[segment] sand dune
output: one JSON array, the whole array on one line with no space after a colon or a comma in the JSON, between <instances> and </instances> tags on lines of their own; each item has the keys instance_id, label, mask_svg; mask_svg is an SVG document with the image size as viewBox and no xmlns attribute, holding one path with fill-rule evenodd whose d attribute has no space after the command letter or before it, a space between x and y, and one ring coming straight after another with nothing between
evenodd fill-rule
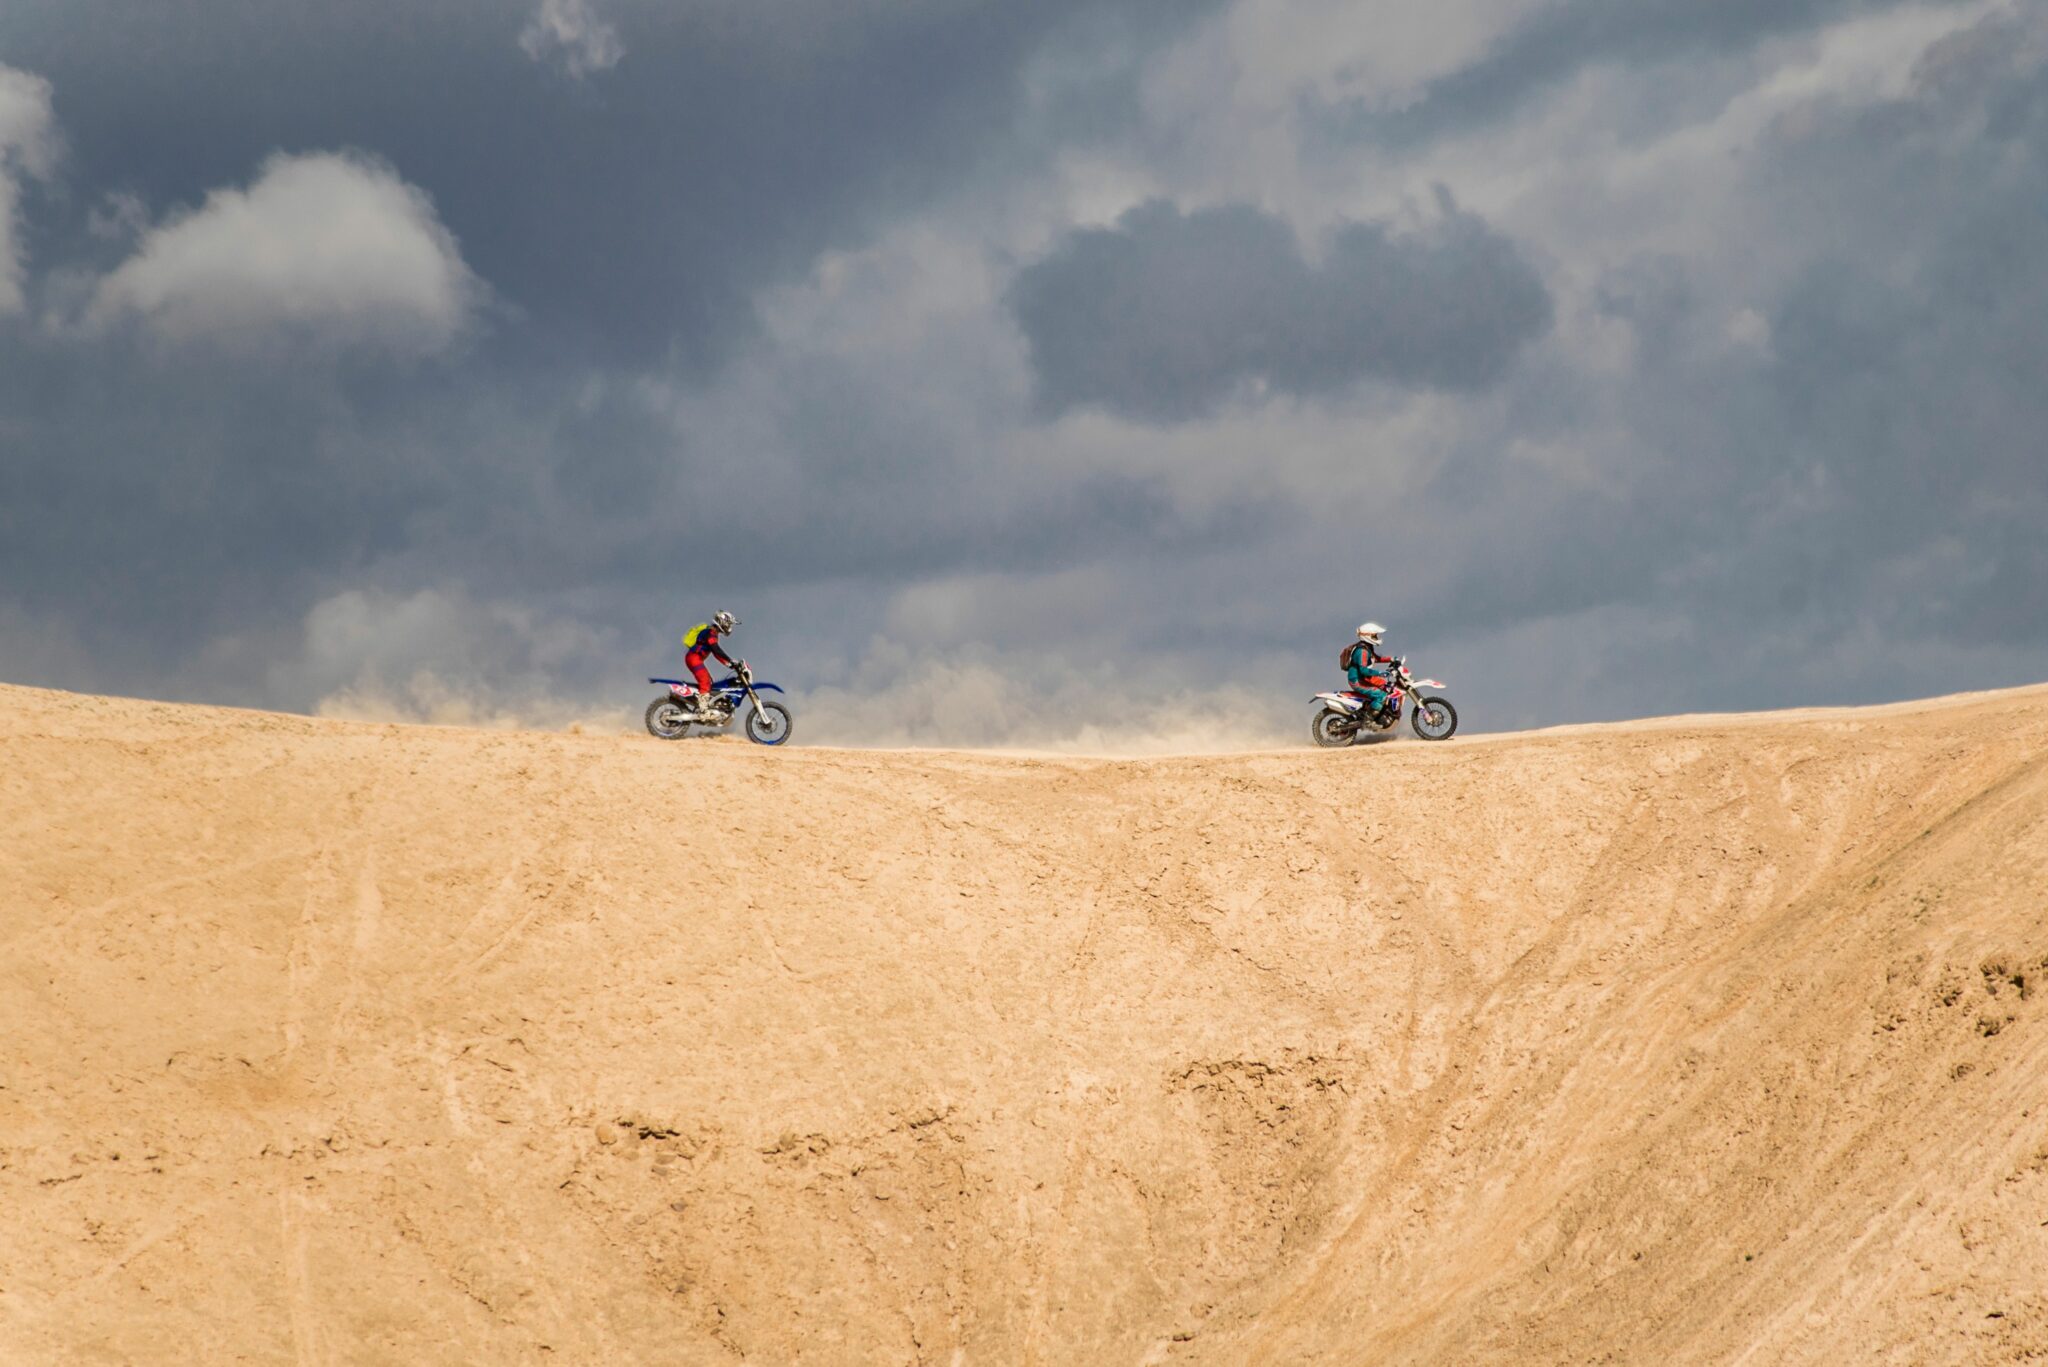
<instances>
[{"instance_id":1,"label":"sand dune","mask_svg":"<svg viewBox=\"0 0 2048 1367\"><path fill-rule=\"evenodd\" d=\"M0 1362L1261 1363L1993 1363L2048 1356L2048 688L1884 709L1661 721L1428 746L1131 761L811 750L353 724L0 688Z\"/></svg>"}]
</instances>

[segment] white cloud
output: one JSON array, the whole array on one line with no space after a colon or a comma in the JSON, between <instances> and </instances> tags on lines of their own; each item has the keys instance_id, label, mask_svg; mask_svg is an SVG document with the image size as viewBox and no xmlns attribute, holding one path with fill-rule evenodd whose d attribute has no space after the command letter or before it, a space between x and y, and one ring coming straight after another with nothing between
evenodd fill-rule
<instances>
[{"instance_id":1,"label":"white cloud","mask_svg":"<svg viewBox=\"0 0 2048 1367\"><path fill-rule=\"evenodd\" d=\"M615 67L625 53L615 26L597 16L587 0L544 0L519 36L520 47L536 62L557 61L568 75L577 79Z\"/></svg>"},{"instance_id":2,"label":"white cloud","mask_svg":"<svg viewBox=\"0 0 2048 1367\"><path fill-rule=\"evenodd\" d=\"M139 195L128 191L108 192L88 213L87 230L92 237L105 241L126 244L136 241L148 230L150 217L147 204Z\"/></svg>"},{"instance_id":3,"label":"white cloud","mask_svg":"<svg viewBox=\"0 0 2048 1367\"><path fill-rule=\"evenodd\" d=\"M49 82L31 74L0 65L0 317L23 309L24 249L20 240L19 200L21 178L47 176L57 152Z\"/></svg>"},{"instance_id":4,"label":"white cloud","mask_svg":"<svg viewBox=\"0 0 2048 1367\"><path fill-rule=\"evenodd\" d=\"M444 349L462 334L482 291L426 195L381 162L351 152L272 156L248 188L214 190L199 209L172 218L145 233L132 256L100 282L87 316L98 327L133 318L164 339L268 343L286 335L324 346L378 348L416 356Z\"/></svg>"},{"instance_id":5,"label":"white cloud","mask_svg":"<svg viewBox=\"0 0 2048 1367\"><path fill-rule=\"evenodd\" d=\"M1421 8L1405 0L1240 0L1216 22L1230 46L1234 96L1242 108L1274 112L1286 111L1306 91L1327 99L1356 99L1375 109L1398 108L1419 96L1429 84L1478 60L1490 46L1543 7L1525 0L1470 0Z\"/></svg>"}]
</instances>

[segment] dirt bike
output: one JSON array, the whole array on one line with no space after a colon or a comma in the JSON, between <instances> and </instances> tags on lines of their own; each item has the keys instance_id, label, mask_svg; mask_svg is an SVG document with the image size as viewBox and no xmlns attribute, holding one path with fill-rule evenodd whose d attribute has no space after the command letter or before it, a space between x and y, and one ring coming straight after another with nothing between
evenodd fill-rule
<instances>
[{"instance_id":1,"label":"dirt bike","mask_svg":"<svg viewBox=\"0 0 2048 1367\"><path fill-rule=\"evenodd\" d=\"M749 740L764 745L780 745L787 741L794 725L788 707L780 701L760 699L759 691L784 692L777 684L755 680L747 663L740 660L729 677L714 681L710 695L698 695L692 681L652 677L647 682L668 686L669 691L649 704L645 714L646 729L655 737L666 740L683 739L694 726L708 731L729 727L743 700L748 704L744 729Z\"/></svg>"},{"instance_id":2,"label":"dirt bike","mask_svg":"<svg viewBox=\"0 0 2048 1367\"><path fill-rule=\"evenodd\" d=\"M1363 735L1384 733L1398 723L1404 710L1408 710L1414 734L1425 740L1438 741L1449 739L1458 726L1457 713L1448 699L1419 690L1445 687L1439 680L1413 678L1404 659L1393 661L1385 703L1375 710L1360 692L1319 692L1313 700L1323 704L1312 720L1311 734L1318 747L1341 747L1355 744Z\"/></svg>"}]
</instances>

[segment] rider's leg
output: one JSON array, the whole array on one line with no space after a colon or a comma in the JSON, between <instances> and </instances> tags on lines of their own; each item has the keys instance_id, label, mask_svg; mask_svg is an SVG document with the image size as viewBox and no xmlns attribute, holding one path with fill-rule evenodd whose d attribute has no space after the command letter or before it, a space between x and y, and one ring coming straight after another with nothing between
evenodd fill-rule
<instances>
[{"instance_id":1,"label":"rider's leg","mask_svg":"<svg viewBox=\"0 0 2048 1367\"><path fill-rule=\"evenodd\" d=\"M711 677L701 656L692 656L685 661L696 682L698 691L696 705L700 711L708 709L711 695Z\"/></svg>"},{"instance_id":2,"label":"rider's leg","mask_svg":"<svg viewBox=\"0 0 2048 1367\"><path fill-rule=\"evenodd\" d=\"M694 711L711 691L711 672L705 668L705 660L695 654L682 657L682 668L696 680L696 691L690 691L690 685L682 685L682 704Z\"/></svg>"}]
</instances>

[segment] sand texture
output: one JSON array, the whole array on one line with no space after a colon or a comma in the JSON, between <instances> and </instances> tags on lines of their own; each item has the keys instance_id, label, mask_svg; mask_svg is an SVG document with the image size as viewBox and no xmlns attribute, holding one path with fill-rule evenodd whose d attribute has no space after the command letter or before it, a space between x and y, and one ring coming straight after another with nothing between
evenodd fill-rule
<instances>
[{"instance_id":1,"label":"sand texture","mask_svg":"<svg viewBox=\"0 0 2048 1367\"><path fill-rule=\"evenodd\" d=\"M1339 751L1131 760L801 749L347 723L0 688L0 1362L889 1364L2000 1363L2048 1359L2048 688L1880 709L1685 719Z\"/></svg>"}]
</instances>

